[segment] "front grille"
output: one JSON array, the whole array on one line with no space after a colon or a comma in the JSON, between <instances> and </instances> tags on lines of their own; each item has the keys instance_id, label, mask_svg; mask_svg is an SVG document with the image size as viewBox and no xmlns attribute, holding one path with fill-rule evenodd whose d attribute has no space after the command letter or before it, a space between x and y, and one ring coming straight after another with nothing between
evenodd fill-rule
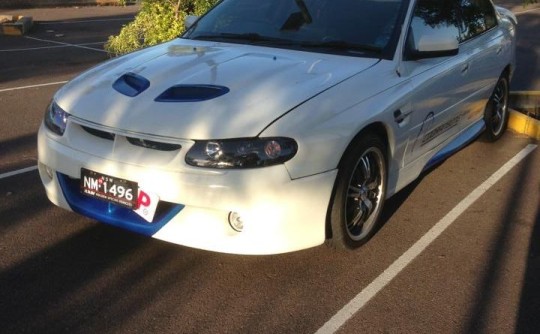
<instances>
[{"instance_id":1,"label":"front grille","mask_svg":"<svg viewBox=\"0 0 540 334\"><path fill-rule=\"evenodd\" d=\"M165 143L149 140L139 138L131 137L126 137L127 141L131 144L137 146L150 149L162 151L173 151L182 149L180 144ZM93 128L85 126L81 126L86 132L94 136L107 140L113 141L116 135L114 133L100 130Z\"/></svg>"},{"instance_id":2,"label":"front grille","mask_svg":"<svg viewBox=\"0 0 540 334\"><path fill-rule=\"evenodd\" d=\"M115 134L110 132L103 131L88 127L84 126L81 126L85 131L93 135L103 139L110 140L114 140L115 138Z\"/></svg>"},{"instance_id":3,"label":"front grille","mask_svg":"<svg viewBox=\"0 0 540 334\"><path fill-rule=\"evenodd\" d=\"M139 139L140 138L127 137L128 142L134 145L138 146L155 150L166 151L173 151L181 149L181 145L177 144L174 144L158 142L149 140Z\"/></svg>"}]
</instances>

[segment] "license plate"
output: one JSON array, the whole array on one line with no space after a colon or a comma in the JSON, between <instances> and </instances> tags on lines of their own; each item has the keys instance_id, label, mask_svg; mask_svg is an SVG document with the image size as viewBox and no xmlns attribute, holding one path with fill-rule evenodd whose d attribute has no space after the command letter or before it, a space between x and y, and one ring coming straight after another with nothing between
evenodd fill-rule
<instances>
[{"instance_id":1,"label":"license plate","mask_svg":"<svg viewBox=\"0 0 540 334\"><path fill-rule=\"evenodd\" d=\"M137 209L138 191L138 186L137 182L130 181L107 175L83 168L82 167L81 172L80 190L82 193L91 197L97 198L132 209Z\"/></svg>"}]
</instances>

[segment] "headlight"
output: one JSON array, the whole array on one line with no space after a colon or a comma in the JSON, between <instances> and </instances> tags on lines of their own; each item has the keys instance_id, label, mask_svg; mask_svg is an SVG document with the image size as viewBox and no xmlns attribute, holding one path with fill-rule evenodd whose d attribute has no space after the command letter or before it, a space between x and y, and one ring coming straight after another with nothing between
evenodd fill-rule
<instances>
[{"instance_id":1,"label":"headlight","mask_svg":"<svg viewBox=\"0 0 540 334\"><path fill-rule=\"evenodd\" d=\"M47 108L44 121L48 129L61 136L62 136L66 128L67 120L70 115L59 107L56 102L52 101Z\"/></svg>"},{"instance_id":2,"label":"headlight","mask_svg":"<svg viewBox=\"0 0 540 334\"><path fill-rule=\"evenodd\" d=\"M278 137L267 138L233 139L223 140L197 141L188 152L186 156L186 161L189 165L201 167L230 169L233 168L248 168L263 167L283 163L291 159L297 153L297 144L293 139Z\"/></svg>"}]
</instances>

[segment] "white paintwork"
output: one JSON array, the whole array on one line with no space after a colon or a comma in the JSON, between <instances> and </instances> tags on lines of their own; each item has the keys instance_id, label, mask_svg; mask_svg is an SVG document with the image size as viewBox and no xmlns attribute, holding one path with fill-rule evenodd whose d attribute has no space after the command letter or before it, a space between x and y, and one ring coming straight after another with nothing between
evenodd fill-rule
<instances>
[{"instance_id":1,"label":"white paintwork","mask_svg":"<svg viewBox=\"0 0 540 334\"><path fill-rule=\"evenodd\" d=\"M392 59L376 59L257 46L179 39L111 60L84 73L61 88L54 97L59 106L71 114L65 134L60 137L42 126L38 135L39 170L48 196L53 203L70 210L56 178L48 179L44 166L74 178L79 178L81 167L138 182L144 189L156 193L162 200L185 205L184 209L152 237L189 246L223 252L250 254L271 254L297 250L321 244L325 240L326 216L339 161L355 136L368 126L378 124L385 129L389 150L388 197L398 191L417 177L430 159L443 147L482 117L484 107L500 74L508 64L513 72L515 52L514 25L501 14L498 27L460 45L458 56L409 60L401 54L408 34L401 33L396 53ZM195 140L281 136L293 138L298 144L298 154L285 164L264 168L241 170L214 170L187 166L185 156ZM155 102L155 98L168 88L178 84L210 84L228 87L230 92L213 100L179 103ZM149 80L151 86L136 97L128 97L112 89L113 82L127 72L133 72ZM128 143L125 136L181 144L181 151L165 152L141 148ZM82 130L81 124L116 133L114 142L100 139ZM239 212L246 228L240 234L228 226L228 213ZM447 38L442 45L421 44L433 51L455 47ZM430 138L430 132L440 128L446 130L440 135ZM397 123L395 111L400 111L402 121Z\"/></svg>"},{"instance_id":2,"label":"white paintwork","mask_svg":"<svg viewBox=\"0 0 540 334\"><path fill-rule=\"evenodd\" d=\"M76 116L95 123L132 132L158 134L165 137L197 139L246 137L255 136L276 118L310 98L314 93L322 91L375 64L378 60L292 51L270 48L178 39L122 58L121 64L114 61L115 66L107 65L93 69L65 85L56 95L55 99L62 108ZM153 100L172 85L202 83L228 87L231 91L220 98L201 102L167 103L157 103ZM110 88L118 76L131 71L146 78L152 83L147 90L135 97L128 97ZM95 110L107 110L105 114Z\"/></svg>"},{"instance_id":3,"label":"white paintwork","mask_svg":"<svg viewBox=\"0 0 540 334\"><path fill-rule=\"evenodd\" d=\"M66 138L75 138L75 131L81 131L73 122L68 133L59 141L41 125L38 137L38 158L40 162L40 173L49 199L59 206L70 209L56 180L49 180L45 173L43 165L50 166L59 172L79 179L81 166L106 174L137 181L143 189L157 194L162 200L186 205L178 215L153 237L189 246L223 252L243 254L269 254L287 252L315 246L324 242L326 209L336 174L336 170L296 180L291 180L285 167L281 165L260 169L222 171L218 172L181 166L187 149L169 156L147 154L143 148L133 150L125 140L117 140L114 149L98 145L99 139L93 139L88 134L85 138L93 149L90 154L71 148L77 142L69 142ZM237 212L242 216L245 227L240 234L229 227L228 214L232 211ZM186 148L191 144L185 142Z\"/></svg>"}]
</instances>

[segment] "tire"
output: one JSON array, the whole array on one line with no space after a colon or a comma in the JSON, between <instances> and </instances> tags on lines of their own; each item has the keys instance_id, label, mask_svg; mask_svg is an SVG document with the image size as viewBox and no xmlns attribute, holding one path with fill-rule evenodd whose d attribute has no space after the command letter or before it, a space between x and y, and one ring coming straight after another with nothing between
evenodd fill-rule
<instances>
[{"instance_id":1,"label":"tire","mask_svg":"<svg viewBox=\"0 0 540 334\"><path fill-rule=\"evenodd\" d=\"M509 85L507 76L503 75L498 81L492 94L486 106L484 114L484 119L486 126L485 134L487 139L492 142L498 140L504 133L507 127L509 116L508 105Z\"/></svg>"},{"instance_id":2,"label":"tire","mask_svg":"<svg viewBox=\"0 0 540 334\"><path fill-rule=\"evenodd\" d=\"M329 223L331 230L331 238L327 241L330 247L343 249L354 249L366 243L377 231L378 221L384 202L386 194L387 170L386 147L383 141L374 134L368 133L359 138L348 149L341 161L329 208Z\"/></svg>"}]
</instances>

